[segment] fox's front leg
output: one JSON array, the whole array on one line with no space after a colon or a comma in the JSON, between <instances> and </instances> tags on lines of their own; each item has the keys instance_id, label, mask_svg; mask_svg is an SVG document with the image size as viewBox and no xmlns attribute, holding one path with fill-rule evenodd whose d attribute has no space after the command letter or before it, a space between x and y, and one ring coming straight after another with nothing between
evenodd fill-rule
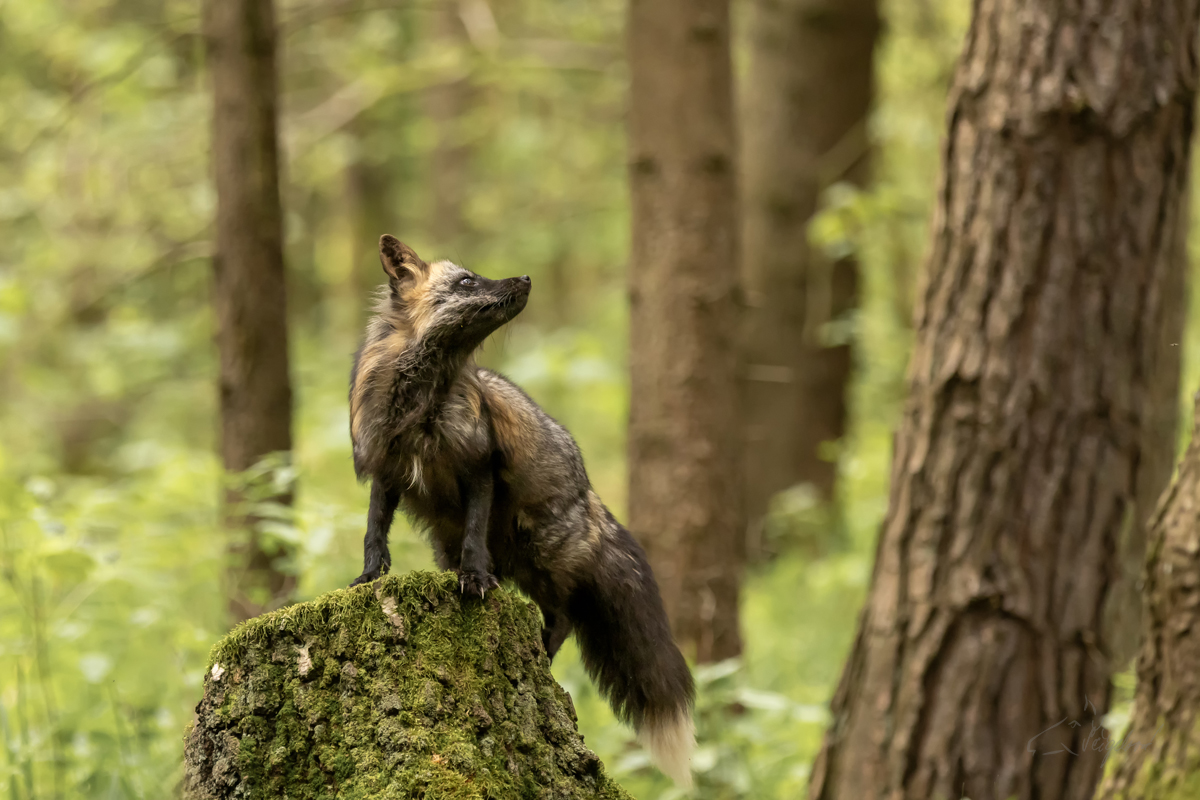
<instances>
[{"instance_id":1,"label":"fox's front leg","mask_svg":"<svg viewBox=\"0 0 1200 800\"><path fill-rule=\"evenodd\" d=\"M351 585L357 585L375 580L390 569L390 554L388 546L388 535L399 501L399 492L392 487L381 477L375 477L372 481L367 529L364 541L364 571Z\"/></svg>"},{"instance_id":2,"label":"fox's front leg","mask_svg":"<svg viewBox=\"0 0 1200 800\"><path fill-rule=\"evenodd\" d=\"M490 465L468 479L464 488L466 496L466 522L459 570L460 590L465 594L474 594L483 598L488 590L497 587L499 583L495 576L490 573L490 559L487 547L488 525L493 498L493 476Z\"/></svg>"}]
</instances>

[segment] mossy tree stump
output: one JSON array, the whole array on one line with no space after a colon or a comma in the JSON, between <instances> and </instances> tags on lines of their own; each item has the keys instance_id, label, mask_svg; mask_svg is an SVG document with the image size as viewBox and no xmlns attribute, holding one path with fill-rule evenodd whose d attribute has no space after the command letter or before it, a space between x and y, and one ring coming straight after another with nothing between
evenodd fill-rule
<instances>
[{"instance_id":1,"label":"mossy tree stump","mask_svg":"<svg viewBox=\"0 0 1200 800\"><path fill-rule=\"evenodd\" d=\"M196 722L187 735L185 793L189 798L240 798L438 800L533 798L628 798L582 741L569 695L554 681L540 639L540 620L535 607L504 589L489 593L486 601L460 600L456 578L450 573L415 573L329 594L245 622L214 647Z\"/></svg>"}]
</instances>

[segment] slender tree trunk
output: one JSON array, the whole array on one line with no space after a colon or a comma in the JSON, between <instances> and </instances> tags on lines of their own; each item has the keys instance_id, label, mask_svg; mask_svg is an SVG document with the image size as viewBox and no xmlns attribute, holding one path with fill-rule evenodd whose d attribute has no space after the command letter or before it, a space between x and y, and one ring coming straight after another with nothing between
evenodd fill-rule
<instances>
[{"instance_id":1,"label":"slender tree trunk","mask_svg":"<svg viewBox=\"0 0 1200 800\"><path fill-rule=\"evenodd\" d=\"M1184 276L1183 240L1196 69L1193 46L1200 6L1180 1L1116 0L1099 16L1049 0L977 2L952 92L928 275L919 303L906 409L895 443L890 504L879 538L874 574L852 653L832 704L833 722L814 768L809 796L826 800L969 798L976 800L1089 798L1100 775L1102 754L1083 750L1089 727L1054 726L1108 709L1111 671L1122 664L1130 566L1142 558L1143 523L1168 476L1177 396Z\"/></svg>"},{"instance_id":2,"label":"slender tree trunk","mask_svg":"<svg viewBox=\"0 0 1200 800\"><path fill-rule=\"evenodd\" d=\"M282 247L282 219L278 171L277 103L274 14L271 0L205 0L204 26L214 94L213 159L218 202L216 232L215 300L220 370L221 449L225 468L231 474L244 473L268 455L291 451L291 395L288 361L285 280ZM236 619L246 619L287 600L295 579L278 568L285 553L265 540L256 518L243 510L244 493L232 488L226 496L226 521L233 531L246 531L246 538L235 533L230 572L230 611ZM290 492L273 495L259 487L247 491L256 501L271 500L290 505Z\"/></svg>"},{"instance_id":3,"label":"slender tree trunk","mask_svg":"<svg viewBox=\"0 0 1200 800\"><path fill-rule=\"evenodd\" d=\"M351 251L352 273L348 288L352 295L352 305L359 310L354 328L356 335L360 334L363 323L372 313L372 292L386 280L379 263L378 239L387 231L400 229L397 210L391 206L391 184L393 177L387 166L374 157L364 135L364 122L359 118L352 126L356 139L357 150L353 159L347 166L345 176L345 188L352 238Z\"/></svg>"},{"instance_id":4,"label":"slender tree trunk","mask_svg":"<svg viewBox=\"0 0 1200 800\"><path fill-rule=\"evenodd\" d=\"M704 662L736 655L741 648L737 614L743 527L737 355L738 235L728 0L632 0L628 27L631 72L630 173L632 194L631 317L631 400L629 442L631 528L646 547L679 641Z\"/></svg>"},{"instance_id":5,"label":"slender tree trunk","mask_svg":"<svg viewBox=\"0 0 1200 800\"><path fill-rule=\"evenodd\" d=\"M1175 480L1163 497L1149 529L1150 549L1146 565L1144 631L1138 666L1138 682L1132 723L1122 742L1109 741L1107 731L1099 730L1093 740L1115 762L1096 796L1098 800L1189 800L1197 796L1197 773L1194 755L1200 748L1200 628L1200 422L1200 393L1197 397L1193 435Z\"/></svg>"},{"instance_id":6,"label":"slender tree trunk","mask_svg":"<svg viewBox=\"0 0 1200 800\"><path fill-rule=\"evenodd\" d=\"M464 205L468 190L471 149L467 142L467 116L473 104L474 92L469 78L461 78L430 87L424 93L423 101L426 113L436 132L435 143L429 159L431 200L428 225L436 246L448 252L461 248L467 229L464 212ZM460 13L458 0L438 0L432 10L431 36L442 47L458 51L463 59L470 45Z\"/></svg>"},{"instance_id":7,"label":"slender tree trunk","mask_svg":"<svg viewBox=\"0 0 1200 800\"><path fill-rule=\"evenodd\" d=\"M837 464L822 452L822 444L842 439L846 422L846 391L851 369L851 346L848 340L823 341L823 325L846 316L857 304L857 265L851 257L832 262L808 245L807 228L824 188L839 179L862 185L868 177L867 119L873 94L873 52L879 28L877 0L756 0L752 6L750 67L745 83L742 165L744 178L743 255L742 264L748 309L746 320L746 501L751 558L762 554L758 536L771 496L796 484L812 484L823 502L833 499Z\"/></svg>"}]
</instances>

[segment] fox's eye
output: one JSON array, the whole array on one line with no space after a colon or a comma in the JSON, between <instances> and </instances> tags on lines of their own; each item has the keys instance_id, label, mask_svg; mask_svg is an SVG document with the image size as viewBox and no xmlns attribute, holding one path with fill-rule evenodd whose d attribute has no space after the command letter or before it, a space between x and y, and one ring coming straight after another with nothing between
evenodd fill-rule
<instances>
[{"instance_id":1,"label":"fox's eye","mask_svg":"<svg viewBox=\"0 0 1200 800\"><path fill-rule=\"evenodd\" d=\"M467 277L460 280L459 285L466 287L473 287L477 285L477 282L473 278Z\"/></svg>"}]
</instances>

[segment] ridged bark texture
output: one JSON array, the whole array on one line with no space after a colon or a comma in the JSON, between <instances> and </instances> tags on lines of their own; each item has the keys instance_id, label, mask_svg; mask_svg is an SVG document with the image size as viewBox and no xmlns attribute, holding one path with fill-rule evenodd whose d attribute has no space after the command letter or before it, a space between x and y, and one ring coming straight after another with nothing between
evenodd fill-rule
<instances>
[{"instance_id":1,"label":"ridged bark texture","mask_svg":"<svg viewBox=\"0 0 1200 800\"><path fill-rule=\"evenodd\" d=\"M206 0L203 9L208 61L214 94L212 156L217 198L214 298L220 371L221 451L226 472L243 473L271 454L291 451L291 408L281 200L279 190L274 9L271 0ZM230 613L237 619L246 619L287 600L295 580L277 567L286 553L264 546L255 518L238 511L242 498L236 491L226 497L227 525L249 536L233 546L229 593ZM291 503L290 493L272 498L259 495L255 499Z\"/></svg>"},{"instance_id":2,"label":"ridged bark texture","mask_svg":"<svg viewBox=\"0 0 1200 800\"><path fill-rule=\"evenodd\" d=\"M1185 259L1183 245L1196 72L1197 3L1182 0L1069 5L1047 0L978 0L952 90L941 185L928 272L919 304L907 402L895 443L889 508L879 535L873 578L850 659L831 705L834 719L813 771L809 796L826 800L969 798L976 800L1090 798L1100 774L1102 753L1084 750L1090 716L1108 709L1111 673L1129 653L1132 582L1144 553L1144 523L1169 475L1175 421ZM1085 723L1056 729L1052 742L1034 738L1067 718Z\"/></svg>"},{"instance_id":3,"label":"ridged bark texture","mask_svg":"<svg viewBox=\"0 0 1200 800\"><path fill-rule=\"evenodd\" d=\"M535 607L504 589L489 593L485 601L459 600L457 577L450 573L415 573L329 594L250 620L214 647L196 722L188 734L185 752L185 795L193 800L289 798L299 800L336 797L345 800L522 800L529 798L576 800L628 800L578 734L571 699L552 677L540 639L540 620Z\"/></svg>"},{"instance_id":4,"label":"ridged bark texture","mask_svg":"<svg viewBox=\"0 0 1200 800\"><path fill-rule=\"evenodd\" d=\"M867 120L873 95L873 53L879 29L878 0L755 0L751 8L749 71L742 84L743 272L746 295L745 387L746 453L745 479L750 558L757 560L768 549L760 534L771 496L798 484L810 484L824 502L833 499L837 466L821 445L839 441L845 433L847 388L851 370L851 343L847 340L826 341L827 323L842 319L857 306L858 270L853 257L832 261L808 245L808 224L818 208L821 192L837 180L863 186L868 176Z\"/></svg>"},{"instance_id":5,"label":"ridged bark texture","mask_svg":"<svg viewBox=\"0 0 1200 800\"><path fill-rule=\"evenodd\" d=\"M1138 679L1132 723L1121 742L1103 740L1101 744L1113 763L1095 800L1191 800L1200 796L1200 439L1194 426L1191 441L1170 489L1164 494L1150 528L1146 578L1142 645L1138 665ZM1200 425L1200 393L1194 421Z\"/></svg>"},{"instance_id":6,"label":"ridged bark texture","mask_svg":"<svg viewBox=\"0 0 1200 800\"><path fill-rule=\"evenodd\" d=\"M701 662L719 660L741 652L737 613L743 525L737 335L738 235L729 10L728 0L631 0L628 28L631 77L630 143L632 207L631 300L631 402L629 428L629 528L648 552L678 642Z\"/></svg>"}]
</instances>

